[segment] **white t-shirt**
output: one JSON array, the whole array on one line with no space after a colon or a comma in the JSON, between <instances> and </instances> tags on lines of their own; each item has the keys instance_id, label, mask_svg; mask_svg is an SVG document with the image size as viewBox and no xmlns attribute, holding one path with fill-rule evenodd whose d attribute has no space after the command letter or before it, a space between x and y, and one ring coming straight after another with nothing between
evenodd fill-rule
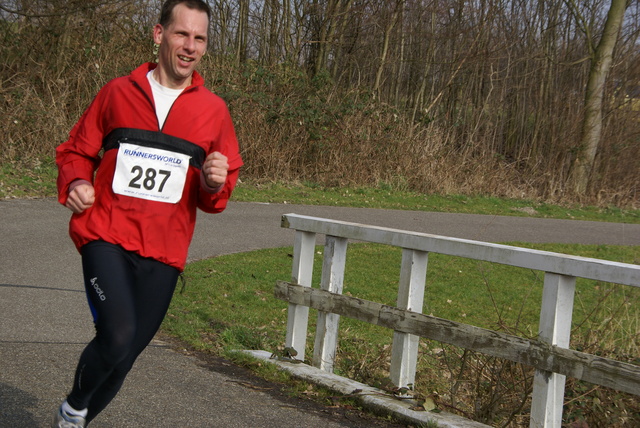
<instances>
[{"instance_id":1,"label":"white t-shirt","mask_svg":"<svg viewBox=\"0 0 640 428\"><path fill-rule=\"evenodd\" d=\"M156 113L158 120L160 129L162 129L164 123L170 109L175 100L181 93L184 89L172 89L163 86L153 78L153 69L147 74L147 78L151 86L156 109Z\"/></svg>"}]
</instances>

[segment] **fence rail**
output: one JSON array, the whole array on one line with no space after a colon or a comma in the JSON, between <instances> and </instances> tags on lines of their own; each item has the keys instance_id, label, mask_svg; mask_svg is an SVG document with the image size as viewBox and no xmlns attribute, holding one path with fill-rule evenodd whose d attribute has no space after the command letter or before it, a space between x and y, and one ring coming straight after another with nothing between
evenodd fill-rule
<instances>
[{"instance_id":1,"label":"fence rail","mask_svg":"<svg viewBox=\"0 0 640 428\"><path fill-rule=\"evenodd\" d=\"M390 376L397 387L414 384L419 336L432 339L535 367L530 427L561 427L565 377L569 376L640 396L640 367L630 364L568 349L569 343L576 277L639 287L640 283L640 266L502 245L385 228L292 214L282 216L282 227L296 230L291 282L278 281L275 290L276 297L289 302L286 345L297 350L299 358L304 359L309 307L319 310L313 356L313 366L332 373L336 351L340 316L346 316L394 330ZM538 340L532 340L421 314L429 253L437 253L545 271ZM397 308L343 295L342 293L348 239L389 245L402 248L403 254L401 264ZM326 235L320 289L311 288L314 257L317 233Z\"/></svg>"}]
</instances>

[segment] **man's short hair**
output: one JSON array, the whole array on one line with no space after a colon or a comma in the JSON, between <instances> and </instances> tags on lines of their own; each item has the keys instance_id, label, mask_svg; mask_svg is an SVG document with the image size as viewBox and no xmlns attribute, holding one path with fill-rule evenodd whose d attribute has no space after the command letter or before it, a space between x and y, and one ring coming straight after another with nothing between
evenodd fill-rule
<instances>
[{"instance_id":1,"label":"man's short hair","mask_svg":"<svg viewBox=\"0 0 640 428\"><path fill-rule=\"evenodd\" d=\"M183 4L190 9L198 10L207 14L208 20L212 19L211 18L212 12L210 7L205 1L201 0L168 0L163 3L161 10L159 24L165 27L171 24L173 18L172 14L175 7L180 4Z\"/></svg>"}]
</instances>

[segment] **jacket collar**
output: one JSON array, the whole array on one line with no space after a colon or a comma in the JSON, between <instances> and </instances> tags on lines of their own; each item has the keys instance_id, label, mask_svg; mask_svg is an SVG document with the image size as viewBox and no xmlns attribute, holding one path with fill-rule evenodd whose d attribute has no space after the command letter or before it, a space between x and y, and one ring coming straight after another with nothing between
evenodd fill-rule
<instances>
[{"instance_id":1,"label":"jacket collar","mask_svg":"<svg viewBox=\"0 0 640 428\"><path fill-rule=\"evenodd\" d=\"M147 77L148 72L156 68L158 63L148 62L141 65L131 72L130 79L142 88L149 93L151 93L151 89ZM200 74L196 71L194 71L192 77L192 81L189 87L185 88L185 91L200 86L204 86L204 80Z\"/></svg>"}]
</instances>

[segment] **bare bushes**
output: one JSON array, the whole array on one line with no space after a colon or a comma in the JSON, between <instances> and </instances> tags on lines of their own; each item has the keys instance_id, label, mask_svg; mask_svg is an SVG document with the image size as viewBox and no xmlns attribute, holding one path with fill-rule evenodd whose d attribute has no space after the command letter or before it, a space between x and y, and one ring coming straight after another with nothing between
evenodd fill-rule
<instances>
[{"instance_id":1,"label":"bare bushes","mask_svg":"<svg viewBox=\"0 0 640 428\"><path fill-rule=\"evenodd\" d=\"M279 86L276 78L266 77L270 72L265 69L244 75L244 82L238 82L234 88L243 88L247 92L239 93L226 86L220 88L223 96L229 101L241 141L246 166L244 174L255 180L280 181L311 181L327 186L373 186L384 185L396 189L435 193L489 194L517 198L539 198L543 196L534 178L523 179L522 170L513 162L509 162L491 152L477 150L476 144L459 148L452 133L433 123L425 125L413 123L397 109L374 100L368 93L355 91L342 94L332 86L326 85L310 93L303 76L283 87Z\"/></svg>"},{"instance_id":2,"label":"bare bushes","mask_svg":"<svg viewBox=\"0 0 640 428\"><path fill-rule=\"evenodd\" d=\"M593 183L591 196L580 200L568 193L565 186L579 129L576 118L580 111L566 111L557 114L557 122L542 118L539 124L534 113L511 112L505 109L492 113L465 106L463 114L448 121L443 117L413 120L400 108L381 102L366 90L355 88L346 90L336 87L328 76L321 73L311 80L297 67L285 65L267 67L251 62L239 70L222 60L209 58L202 69L214 90L228 102L235 121L245 161L244 176L256 181L309 181L325 186L384 186L397 189L442 194L483 194L513 198L524 198L558 203L577 202L593 202L601 204L632 205L638 202L633 183L640 179L638 169L631 166L640 155L640 145L631 142L628 135L619 135L623 127L608 124L604 132L610 144L606 144ZM536 141L526 145L511 141L517 135L529 135ZM613 115L626 124L626 133L634 132L627 119ZM625 166L624 172L617 167L618 163Z\"/></svg>"},{"instance_id":3,"label":"bare bushes","mask_svg":"<svg viewBox=\"0 0 640 428\"><path fill-rule=\"evenodd\" d=\"M126 8L134 7L132 2L118 2L100 3L89 0L85 2L50 2L40 5L43 9L30 9L0 21L0 57L4 59L0 63L0 125L3 130L3 137L0 141L0 157L2 161L16 161L28 164L34 159L53 156L55 147L66 139L69 131L100 88L110 79L128 72L142 59L153 60L150 36L144 34L142 23L134 21L132 12ZM130 17L122 20L120 13Z\"/></svg>"},{"instance_id":4,"label":"bare bushes","mask_svg":"<svg viewBox=\"0 0 640 428\"><path fill-rule=\"evenodd\" d=\"M604 139L588 196L579 199L564 188L578 139L580 107L576 107L577 94L554 97L535 110L512 107L531 105L526 99L492 110L463 97L452 108L435 104L432 110L414 116L405 106L386 104L362 87L341 88L325 73L319 73L312 79L297 65L285 63L268 67L249 61L239 68L231 57L206 55L200 69L209 87L228 102L237 130L245 163L243 177L256 181L309 181L325 186L383 186L394 189L443 194L481 194L565 203L580 202L636 208L640 178L640 124L636 105L614 99L605 124ZM132 1L113 2L90 10L86 8L68 16L29 18L0 21L0 58L0 125L4 131L0 143L0 160L29 166L31 160L51 157L101 86L111 79L128 73L142 62L154 59L150 33L152 23L143 21L154 13L134 13ZM491 102L503 106L499 99Z\"/></svg>"}]
</instances>

